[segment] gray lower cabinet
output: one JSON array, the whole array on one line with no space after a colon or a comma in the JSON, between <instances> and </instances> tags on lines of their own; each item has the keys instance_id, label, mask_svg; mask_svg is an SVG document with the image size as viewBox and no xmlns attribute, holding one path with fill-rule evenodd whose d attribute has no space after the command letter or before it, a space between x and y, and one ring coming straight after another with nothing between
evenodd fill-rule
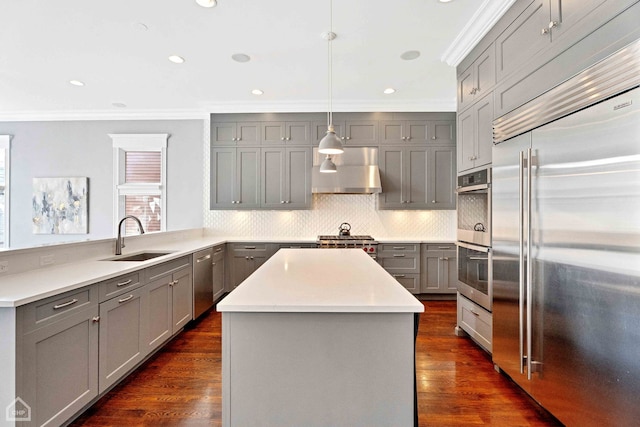
<instances>
[{"instance_id":1,"label":"gray lower cabinet","mask_svg":"<svg viewBox=\"0 0 640 427\"><path fill-rule=\"evenodd\" d=\"M312 196L311 191L311 147L274 147L272 148L264 148L260 151L262 156L261 195L260 204L262 208L277 209L310 209Z\"/></svg>"},{"instance_id":2,"label":"gray lower cabinet","mask_svg":"<svg viewBox=\"0 0 640 427\"><path fill-rule=\"evenodd\" d=\"M267 261L268 258L274 254L273 245L268 243L252 243L233 243L229 244L229 252L230 282L230 291L234 289L263 264Z\"/></svg>"},{"instance_id":3,"label":"gray lower cabinet","mask_svg":"<svg viewBox=\"0 0 640 427\"><path fill-rule=\"evenodd\" d=\"M145 293L141 287L101 303L99 307L100 324L99 355L99 392L102 393L108 389L144 359L147 354L147 348L145 344L145 338L147 334L147 313Z\"/></svg>"},{"instance_id":4,"label":"gray lower cabinet","mask_svg":"<svg viewBox=\"0 0 640 427\"><path fill-rule=\"evenodd\" d=\"M421 274L420 255L420 244L416 243L384 243L378 245L378 252L377 259L381 266L409 291L414 294L420 294L420 278Z\"/></svg>"},{"instance_id":5,"label":"gray lower cabinet","mask_svg":"<svg viewBox=\"0 0 640 427\"><path fill-rule=\"evenodd\" d=\"M379 163L383 191L378 198L378 209L455 209L455 146L424 147L384 147L380 149L380 158Z\"/></svg>"},{"instance_id":6,"label":"gray lower cabinet","mask_svg":"<svg viewBox=\"0 0 640 427\"><path fill-rule=\"evenodd\" d=\"M225 292L225 245L218 245L213 248L212 268L213 274L212 273L213 289L213 302L217 301Z\"/></svg>"},{"instance_id":7,"label":"gray lower cabinet","mask_svg":"<svg viewBox=\"0 0 640 427\"><path fill-rule=\"evenodd\" d=\"M22 426L60 425L98 396L98 363L99 313L97 294L97 288L93 286L85 291L92 297L86 303L79 296L68 293L24 306L19 308L18 329L31 330L20 338L16 353L17 365L16 373L17 385L16 395L30 408L31 420L17 423Z\"/></svg>"},{"instance_id":8,"label":"gray lower cabinet","mask_svg":"<svg viewBox=\"0 0 640 427\"><path fill-rule=\"evenodd\" d=\"M493 130L492 125L494 113L493 104L493 93L489 93L469 108L458 115L458 131L457 168L458 172L490 164L492 160L491 155L493 144Z\"/></svg>"},{"instance_id":9,"label":"gray lower cabinet","mask_svg":"<svg viewBox=\"0 0 640 427\"><path fill-rule=\"evenodd\" d=\"M250 148L216 147L212 146L210 156L211 161L210 166L210 209L255 209L260 207L260 148Z\"/></svg>"},{"instance_id":10,"label":"gray lower cabinet","mask_svg":"<svg viewBox=\"0 0 640 427\"><path fill-rule=\"evenodd\" d=\"M455 243L443 243L441 244L422 244L422 276L421 293L430 293L453 294L457 292L457 256Z\"/></svg>"}]
</instances>

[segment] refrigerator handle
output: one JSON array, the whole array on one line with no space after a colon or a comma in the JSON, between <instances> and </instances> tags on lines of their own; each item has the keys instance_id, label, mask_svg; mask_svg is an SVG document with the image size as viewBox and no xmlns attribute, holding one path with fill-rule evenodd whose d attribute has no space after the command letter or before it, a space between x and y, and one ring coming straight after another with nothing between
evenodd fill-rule
<instances>
[{"instance_id":1,"label":"refrigerator handle","mask_svg":"<svg viewBox=\"0 0 640 427\"><path fill-rule=\"evenodd\" d=\"M523 150L519 154L519 189L518 194L519 202L518 219L519 229L518 233L519 239L519 350L520 356L519 360L520 370L520 374L524 373L525 356L524 349L524 341L525 337L524 320L525 304L524 299L525 295L524 286L525 275L524 266L524 195L524 171L525 163Z\"/></svg>"},{"instance_id":2,"label":"refrigerator handle","mask_svg":"<svg viewBox=\"0 0 640 427\"><path fill-rule=\"evenodd\" d=\"M532 326L533 304L532 262L532 256L531 252L532 248L531 240L532 232L532 226L531 222L532 214L532 172L533 166L532 149L529 147L527 154L527 204L526 208L527 212L526 242L527 248L527 261L526 274L527 294L526 298L527 302L526 306L527 310L526 316L527 322L527 379L532 380Z\"/></svg>"}]
</instances>

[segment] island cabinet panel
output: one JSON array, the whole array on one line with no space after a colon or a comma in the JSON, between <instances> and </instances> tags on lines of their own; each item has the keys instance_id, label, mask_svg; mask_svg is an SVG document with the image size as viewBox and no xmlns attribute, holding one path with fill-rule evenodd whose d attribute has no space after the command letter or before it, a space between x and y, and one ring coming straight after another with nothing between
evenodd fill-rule
<instances>
[{"instance_id":1,"label":"island cabinet panel","mask_svg":"<svg viewBox=\"0 0 640 427\"><path fill-rule=\"evenodd\" d=\"M99 311L96 299L93 303L77 311L69 311L68 315L57 318L24 335L17 351L17 358L21 364L17 374L17 395L31 408L31 420L18 422L25 426L60 425L98 396L98 365Z\"/></svg>"},{"instance_id":2,"label":"island cabinet panel","mask_svg":"<svg viewBox=\"0 0 640 427\"><path fill-rule=\"evenodd\" d=\"M259 313L223 312L223 427L257 425L267 427L296 426L412 426L414 421L414 313Z\"/></svg>"},{"instance_id":3,"label":"island cabinet panel","mask_svg":"<svg viewBox=\"0 0 640 427\"><path fill-rule=\"evenodd\" d=\"M99 375L99 393L104 392L143 360L148 352L145 342L147 331L146 324L147 316L145 315L147 311L145 293L140 287L100 304Z\"/></svg>"}]
</instances>

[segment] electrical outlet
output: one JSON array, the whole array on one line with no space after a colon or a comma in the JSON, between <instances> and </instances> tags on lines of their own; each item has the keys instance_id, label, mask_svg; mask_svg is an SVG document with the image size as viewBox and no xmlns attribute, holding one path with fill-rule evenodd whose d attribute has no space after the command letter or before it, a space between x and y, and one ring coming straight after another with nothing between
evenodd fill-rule
<instances>
[{"instance_id":1,"label":"electrical outlet","mask_svg":"<svg viewBox=\"0 0 640 427\"><path fill-rule=\"evenodd\" d=\"M3 273L8 272L8 261L0 261L0 273Z\"/></svg>"},{"instance_id":2,"label":"electrical outlet","mask_svg":"<svg viewBox=\"0 0 640 427\"><path fill-rule=\"evenodd\" d=\"M55 256L52 254L48 254L50 255L44 255L40 257L40 266L44 266L54 264L55 260Z\"/></svg>"}]
</instances>

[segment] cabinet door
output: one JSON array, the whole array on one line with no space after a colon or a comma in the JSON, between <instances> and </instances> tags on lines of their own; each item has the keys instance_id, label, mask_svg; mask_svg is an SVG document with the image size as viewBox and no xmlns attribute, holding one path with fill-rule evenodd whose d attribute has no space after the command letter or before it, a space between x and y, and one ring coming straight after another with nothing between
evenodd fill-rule
<instances>
[{"instance_id":1,"label":"cabinet door","mask_svg":"<svg viewBox=\"0 0 640 427\"><path fill-rule=\"evenodd\" d=\"M173 274L173 279L171 287L172 291L172 334L176 333L186 325L193 317L193 285L191 268L185 268Z\"/></svg>"},{"instance_id":2,"label":"cabinet door","mask_svg":"<svg viewBox=\"0 0 640 427\"><path fill-rule=\"evenodd\" d=\"M235 122L227 122L223 123L211 123L211 145L236 145L236 130L237 130Z\"/></svg>"},{"instance_id":3,"label":"cabinet door","mask_svg":"<svg viewBox=\"0 0 640 427\"><path fill-rule=\"evenodd\" d=\"M311 148L302 148L287 148L285 153L286 155L285 183L284 193L286 197L286 202L284 206L288 209L303 209L310 208L312 196L311 191L311 170L312 166L311 153Z\"/></svg>"},{"instance_id":4,"label":"cabinet door","mask_svg":"<svg viewBox=\"0 0 640 427\"><path fill-rule=\"evenodd\" d=\"M447 146L445 147L430 147L428 153L428 203L429 209L455 209L456 205L455 193L456 177L456 151L454 146Z\"/></svg>"},{"instance_id":5,"label":"cabinet door","mask_svg":"<svg viewBox=\"0 0 640 427\"><path fill-rule=\"evenodd\" d=\"M572 27L579 22L607 0L549 0L550 4L550 18L549 22L551 39L554 43L557 40Z\"/></svg>"},{"instance_id":6,"label":"cabinet door","mask_svg":"<svg viewBox=\"0 0 640 427\"><path fill-rule=\"evenodd\" d=\"M475 133L476 145L475 158L473 163L474 167L490 164L492 160L493 134L493 129L492 124L494 116L494 111L493 94L490 93L479 101L474 105Z\"/></svg>"},{"instance_id":7,"label":"cabinet door","mask_svg":"<svg viewBox=\"0 0 640 427\"><path fill-rule=\"evenodd\" d=\"M310 145L312 139L311 135L310 122L287 122L285 125L285 141L287 145Z\"/></svg>"},{"instance_id":8,"label":"cabinet door","mask_svg":"<svg viewBox=\"0 0 640 427\"><path fill-rule=\"evenodd\" d=\"M283 148L262 148L262 177L261 206L264 208L282 208L288 198L285 194L286 156L286 150Z\"/></svg>"},{"instance_id":9,"label":"cabinet door","mask_svg":"<svg viewBox=\"0 0 640 427\"><path fill-rule=\"evenodd\" d=\"M145 343L148 353L152 351L158 347L172 336L172 294L171 287L172 277L170 274L161 277L148 283L144 288L147 294L148 305L147 312L147 331Z\"/></svg>"},{"instance_id":10,"label":"cabinet door","mask_svg":"<svg viewBox=\"0 0 640 427\"><path fill-rule=\"evenodd\" d=\"M396 120L388 120L379 122L380 142L382 144L389 144L400 143L404 142L406 137L404 129L404 121Z\"/></svg>"},{"instance_id":11,"label":"cabinet door","mask_svg":"<svg viewBox=\"0 0 640 427\"><path fill-rule=\"evenodd\" d=\"M236 156L235 182L235 207L247 209L258 208L260 205L260 148L238 148Z\"/></svg>"},{"instance_id":12,"label":"cabinet door","mask_svg":"<svg viewBox=\"0 0 640 427\"><path fill-rule=\"evenodd\" d=\"M457 82L458 84L457 90L458 98L458 111L462 111L470 105L472 104L474 97L475 75L472 63L459 77Z\"/></svg>"},{"instance_id":13,"label":"cabinet door","mask_svg":"<svg viewBox=\"0 0 640 427\"><path fill-rule=\"evenodd\" d=\"M496 82L496 73L495 50L494 44L492 44L473 62L473 70L475 74L475 85L474 98L478 98L488 93L494 86Z\"/></svg>"},{"instance_id":14,"label":"cabinet door","mask_svg":"<svg viewBox=\"0 0 640 427\"><path fill-rule=\"evenodd\" d=\"M212 148L210 158L210 209L231 208L236 208L234 190L236 163L236 148Z\"/></svg>"},{"instance_id":15,"label":"cabinet door","mask_svg":"<svg viewBox=\"0 0 640 427\"><path fill-rule=\"evenodd\" d=\"M144 299L142 290L140 288L111 299L100 304L99 392L102 393L115 383L140 362L147 353L145 342L146 332Z\"/></svg>"},{"instance_id":16,"label":"cabinet door","mask_svg":"<svg viewBox=\"0 0 640 427\"><path fill-rule=\"evenodd\" d=\"M236 124L236 145L255 145L261 143L260 133L260 123L256 122L241 122Z\"/></svg>"},{"instance_id":17,"label":"cabinet door","mask_svg":"<svg viewBox=\"0 0 640 427\"><path fill-rule=\"evenodd\" d=\"M537 54L551 42L548 32L548 26L550 17L549 0L534 0L511 24L496 39L496 48L497 80L500 81Z\"/></svg>"},{"instance_id":18,"label":"cabinet door","mask_svg":"<svg viewBox=\"0 0 640 427\"><path fill-rule=\"evenodd\" d=\"M420 274L413 274L395 273L390 274L404 287L413 294L420 294Z\"/></svg>"},{"instance_id":19,"label":"cabinet door","mask_svg":"<svg viewBox=\"0 0 640 427\"><path fill-rule=\"evenodd\" d=\"M423 265L426 269L423 273L425 281L422 292L427 293L439 293L441 286L441 276L440 272L441 262L441 252L435 251L427 251L424 256Z\"/></svg>"},{"instance_id":20,"label":"cabinet door","mask_svg":"<svg viewBox=\"0 0 640 427\"><path fill-rule=\"evenodd\" d=\"M318 146L320 141L325 137L328 128L327 121L314 121L312 124L312 133L313 145ZM334 121L333 124L335 132L337 136L344 140L345 132L345 126L344 121Z\"/></svg>"},{"instance_id":21,"label":"cabinet door","mask_svg":"<svg viewBox=\"0 0 640 427\"><path fill-rule=\"evenodd\" d=\"M434 142L435 138L434 127L434 123L426 121L412 120L405 122L405 130L406 142L422 144L429 142Z\"/></svg>"},{"instance_id":22,"label":"cabinet door","mask_svg":"<svg viewBox=\"0 0 640 427\"><path fill-rule=\"evenodd\" d=\"M214 253L212 262L213 278L213 296L214 302L218 300L224 293L225 271L225 252L221 246L217 246L219 247L214 247Z\"/></svg>"},{"instance_id":23,"label":"cabinet door","mask_svg":"<svg viewBox=\"0 0 640 427\"><path fill-rule=\"evenodd\" d=\"M435 144L450 144L455 145L456 141L455 132L455 128L456 124L455 121L438 121L434 122L430 122L429 125L430 130L428 138L428 142Z\"/></svg>"},{"instance_id":24,"label":"cabinet door","mask_svg":"<svg viewBox=\"0 0 640 427\"><path fill-rule=\"evenodd\" d=\"M353 121L345 121L345 145L371 145L375 146L378 145L377 132L378 122L374 120L357 120Z\"/></svg>"},{"instance_id":25,"label":"cabinet door","mask_svg":"<svg viewBox=\"0 0 640 427\"><path fill-rule=\"evenodd\" d=\"M457 293L457 258L456 251L446 251L442 253L443 257L443 265L442 272L443 276L441 280L442 285L441 288L443 292L448 293Z\"/></svg>"},{"instance_id":26,"label":"cabinet door","mask_svg":"<svg viewBox=\"0 0 640 427\"><path fill-rule=\"evenodd\" d=\"M398 209L405 208L402 188L405 180L404 175L404 159L405 153L403 148L399 147L393 148L380 148L380 154L379 165L381 176L382 192L378 198L378 209Z\"/></svg>"},{"instance_id":27,"label":"cabinet door","mask_svg":"<svg viewBox=\"0 0 640 427\"><path fill-rule=\"evenodd\" d=\"M458 129L457 154L458 160L457 165L458 171L464 171L473 168L475 153L475 141L474 130L475 126L474 121L474 109L471 108L458 115Z\"/></svg>"},{"instance_id":28,"label":"cabinet door","mask_svg":"<svg viewBox=\"0 0 640 427\"><path fill-rule=\"evenodd\" d=\"M262 132L262 143L266 145L267 144L284 144L286 138L285 135L285 122L263 122L261 126Z\"/></svg>"},{"instance_id":29,"label":"cabinet door","mask_svg":"<svg viewBox=\"0 0 640 427\"><path fill-rule=\"evenodd\" d=\"M99 310L97 305L78 312L61 320L24 335L19 357L22 361L22 378L18 391L19 395L31 409L31 422L22 422L18 424L28 426L61 425L98 395L98 343L99 331L98 318Z\"/></svg>"},{"instance_id":30,"label":"cabinet door","mask_svg":"<svg viewBox=\"0 0 640 427\"><path fill-rule=\"evenodd\" d=\"M407 148L406 160L408 164L405 183L403 187L403 194L405 194L405 208L423 209L428 208L431 203L428 195L429 189L429 175L428 171L429 159L429 152L427 148Z\"/></svg>"}]
</instances>

